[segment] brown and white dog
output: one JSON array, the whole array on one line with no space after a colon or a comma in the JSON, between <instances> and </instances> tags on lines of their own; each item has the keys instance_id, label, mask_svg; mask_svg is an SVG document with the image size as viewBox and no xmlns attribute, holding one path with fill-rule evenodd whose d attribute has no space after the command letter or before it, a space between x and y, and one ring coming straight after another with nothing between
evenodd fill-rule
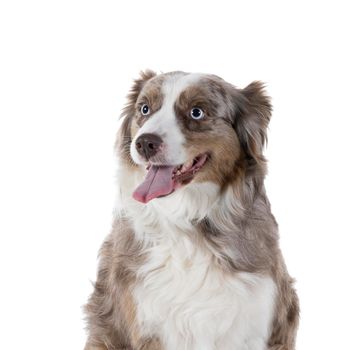
<instances>
[{"instance_id":1,"label":"brown and white dog","mask_svg":"<svg viewBox=\"0 0 350 350\"><path fill-rule=\"evenodd\" d=\"M120 156L120 168L119 172L121 209L115 220L111 234L101 248L99 269L94 291L86 307L89 333L86 349L223 350L294 350L299 313L298 300L278 245L278 229L265 193L263 181L266 171L266 164L263 154L267 128L271 113L271 106L260 82L254 82L241 90L216 76L178 72L157 75L147 70L134 83L123 115L124 119L117 140L117 150Z\"/></svg>"}]
</instances>

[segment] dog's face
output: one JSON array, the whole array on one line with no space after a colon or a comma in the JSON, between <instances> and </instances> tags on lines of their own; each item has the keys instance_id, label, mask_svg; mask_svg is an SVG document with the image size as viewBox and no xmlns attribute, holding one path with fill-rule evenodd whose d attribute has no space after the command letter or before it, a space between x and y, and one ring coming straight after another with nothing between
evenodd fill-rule
<instances>
[{"instance_id":1,"label":"dog's face","mask_svg":"<svg viewBox=\"0 0 350 350\"><path fill-rule=\"evenodd\" d=\"M125 119L120 133L122 153L134 165L142 168L147 172L144 181L135 190L133 196L137 200L145 203L155 198L169 195L173 192L192 183L211 181L222 187L236 175L237 169L247 162L259 163L263 160L262 151L266 136L266 129L270 116L271 109L268 98L264 95L261 83L256 82L241 91L216 76L178 72L156 75L152 72L145 72L134 84L125 113Z\"/></svg>"}]
</instances>

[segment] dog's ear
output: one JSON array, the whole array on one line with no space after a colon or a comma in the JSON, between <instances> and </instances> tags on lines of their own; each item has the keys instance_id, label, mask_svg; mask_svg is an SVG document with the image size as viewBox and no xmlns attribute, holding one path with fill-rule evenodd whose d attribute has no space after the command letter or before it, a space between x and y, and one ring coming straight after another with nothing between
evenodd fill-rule
<instances>
[{"instance_id":1,"label":"dog's ear","mask_svg":"<svg viewBox=\"0 0 350 350\"><path fill-rule=\"evenodd\" d=\"M241 144L246 155L249 160L253 160L257 163L261 163L265 161L263 154L263 150L264 146L267 141L267 128L270 120L272 109L270 99L265 92L263 83L259 81L254 81L245 88L238 91L239 95L235 108L235 114L233 124Z\"/></svg>"},{"instance_id":2,"label":"dog's ear","mask_svg":"<svg viewBox=\"0 0 350 350\"><path fill-rule=\"evenodd\" d=\"M131 126L133 117L135 113L135 105L138 97L142 89L148 80L156 76L156 73L150 70L146 70L140 72L139 78L135 79L133 84L127 97L127 102L122 112L121 117L123 120L117 136L116 148L119 149L122 156L125 159L132 162L130 155L131 133Z\"/></svg>"},{"instance_id":3,"label":"dog's ear","mask_svg":"<svg viewBox=\"0 0 350 350\"><path fill-rule=\"evenodd\" d=\"M146 82L157 75L156 74L155 72L151 70L144 70L146 71L141 71L140 74L139 78L135 79L133 84L128 95L127 96L127 102L124 109L123 108L122 117L126 117L130 115L133 115L134 113L135 104L140 93Z\"/></svg>"}]
</instances>

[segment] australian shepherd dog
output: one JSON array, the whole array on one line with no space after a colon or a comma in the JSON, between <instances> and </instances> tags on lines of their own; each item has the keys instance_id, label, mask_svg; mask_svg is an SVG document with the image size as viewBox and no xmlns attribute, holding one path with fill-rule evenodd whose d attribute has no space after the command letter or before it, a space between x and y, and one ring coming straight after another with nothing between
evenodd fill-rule
<instances>
[{"instance_id":1,"label":"australian shepherd dog","mask_svg":"<svg viewBox=\"0 0 350 350\"><path fill-rule=\"evenodd\" d=\"M271 114L271 105L262 83L256 81L241 90L215 75L174 72L158 75L151 71L144 71L134 82L122 115L123 120L117 138L116 148L119 156L119 210L114 221L112 231L101 248L97 280L86 308L89 335L85 350L268 350L294 350L299 314L298 299L279 247L278 228L265 192L266 161L263 155L267 129Z\"/></svg>"}]
</instances>

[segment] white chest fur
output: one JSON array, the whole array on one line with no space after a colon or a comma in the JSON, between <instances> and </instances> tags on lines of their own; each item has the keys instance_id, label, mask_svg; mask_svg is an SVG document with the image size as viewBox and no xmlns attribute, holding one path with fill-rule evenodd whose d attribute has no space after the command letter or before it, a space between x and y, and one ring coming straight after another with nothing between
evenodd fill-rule
<instances>
[{"instance_id":1,"label":"white chest fur","mask_svg":"<svg viewBox=\"0 0 350 350\"><path fill-rule=\"evenodd\" d=\"M137 317L144 335L157 335L162 341L166 350L265 350L274 309L275 285L270 277L246 273L238 273L234 275L225 274L213 264L213 256L196 246L184 235L180 233L176 236L172 233L150 247L148 261L141 267L139 274L142 282L137 285L134 291L134 295L137 307Z\"/></svg>"}]
</instances>

